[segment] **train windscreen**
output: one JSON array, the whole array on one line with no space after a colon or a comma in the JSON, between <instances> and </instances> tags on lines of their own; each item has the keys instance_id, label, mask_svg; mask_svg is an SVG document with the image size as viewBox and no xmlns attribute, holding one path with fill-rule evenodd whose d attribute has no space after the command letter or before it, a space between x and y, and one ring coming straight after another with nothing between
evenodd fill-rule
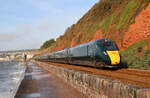
<instances>
[{"instance_id":1,"label":"train windscreen","mask_svg":"<svg viewBox=\"0 0 150 98\"><path fill-rule=\"evenodd\" d=\"M112 50L110 51L117 50L118 50L116 46L113 42L109 41L108 42L104 42L103 45L106 50Z\"/></svg>"},{"instance_id":2,"label":"train windscreen","mask_svg":"<svg viewBox=\"0 0 150 98\"><path fill-rule=\"evenodd\" d=\"M99 43L107 50L110 51L118 50L117 46L115 45L116 44L109 40L103 40L98 42Z\"/></svg>"}]
</instances>

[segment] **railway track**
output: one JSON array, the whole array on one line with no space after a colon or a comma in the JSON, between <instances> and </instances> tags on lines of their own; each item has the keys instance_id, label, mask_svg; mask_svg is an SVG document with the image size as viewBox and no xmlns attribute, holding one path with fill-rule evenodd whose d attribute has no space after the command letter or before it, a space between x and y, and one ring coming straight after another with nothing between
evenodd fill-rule
<instances>
[{"instance_id":1,"label":"railway track","mask_svg":"<svg viewBox=\"0 0 150 98\"><path fill-rule=\"evenodd\" d=\"M55 66L59 66L62 67L76 70L80 71L84 71L91 74L102 76L108 77L110 78L119 80L124 82L129 83L133 85L145 87L150 87L150 71L142 71L138 70L126 69L110 70L99 69L88 67L73 65L63 64L53 63L47 62L43 62L47 64L48 67L48 64Z\"/></svg>"}]
</instances>

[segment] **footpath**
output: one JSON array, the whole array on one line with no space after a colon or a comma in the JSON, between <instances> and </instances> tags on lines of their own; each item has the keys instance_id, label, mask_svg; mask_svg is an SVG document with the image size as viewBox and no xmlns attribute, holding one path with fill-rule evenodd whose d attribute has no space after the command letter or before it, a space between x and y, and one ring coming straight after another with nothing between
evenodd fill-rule
<instances>
[{"instance_id":1,"label":"footpath","mask_svg":"<svg viewBox=\"0 0 150 98\"><path fill-rule=\"evenodd\" d=\"M30 62L28 62L27 65L27 67L24 79L22 82L18 91L15 98L87 98L86 96L79 92L75 89L71 87L63 81L52 75L47 71L41 68L35 64Z\"/></svg>"}]
</instances>

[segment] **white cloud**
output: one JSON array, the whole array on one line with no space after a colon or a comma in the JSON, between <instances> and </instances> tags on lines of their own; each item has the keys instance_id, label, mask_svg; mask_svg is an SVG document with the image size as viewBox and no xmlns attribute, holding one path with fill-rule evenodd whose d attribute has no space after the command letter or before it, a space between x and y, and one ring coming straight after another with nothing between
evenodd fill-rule
<instances>
[{"instance_id":1,"label":"white cloud","mask_svg":"<svg viewBox=\"0 0 150 98\"><path fill-rule=\"evenodd\" d=\"M1 5L0 14L1 14L0 19L0 48L3 47L3 48L7 47L9 49L14 49L38 47L39 46L46 40L53 38L56 38L63 34L66 28L70 26L79 20L79 18L83 16L83 15L90 7L94 2L90 0L76 0L78 1L72 0L0 0L0 7Z\"/></svg>"},{"instance_id":2,"label":"white cloud","mask_svg":"<svg viewBox=\"0 0 150 98\"><path fill-rule=\"evenodd\" d=\"M16 39L18 36L17 34L11 34L7 33L7 34L2 33L1 35L0 33L0 42L9 42Z\"/></svg>"},{"instance_id":3,"label":"white cloud","mask_svg":"<svg viewBox=\"0 0 150 98\"><path fill-rule=\"evenodd\" d=\"M47 23L43 24L42 24L38 26L39 31L40 30L44 30L44 31L49 29L49 24Z\"/></svg>"}]
</instances>

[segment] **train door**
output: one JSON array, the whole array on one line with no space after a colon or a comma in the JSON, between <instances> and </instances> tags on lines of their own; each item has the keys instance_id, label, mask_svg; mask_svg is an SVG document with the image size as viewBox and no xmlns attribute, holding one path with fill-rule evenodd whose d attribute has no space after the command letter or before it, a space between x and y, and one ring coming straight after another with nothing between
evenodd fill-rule
<instances>
[{"instance_id":1,"label":"train door","mask_svg":"<svg viewBox=\"0 0 150 98\"><path fill-rule=\"evenodd\" d=\"M88 56L88 57L93 58L95 56L94 45L88 45L87 51L88 53L87 52Z\"/></svg>"},{"instance_id":2,"label":"train door","mask_svg":"<svg viewBox=\"0 0 150 98\"><path fill-rule=\"evenodd\" d=\"M67 52L67 63L71 64L72 63L71 56L71 51L68 47Z\"/></svg>"},{"instance_id":3,"label":"train door","mask_svg":"<svg viewBox=\"0 0 150 98\"><path fill-rule=\"evenodd\" d=\"M94 66L96 62L95 59L95 49L94 44L92 44L88 46L88 54L89 60L92 66Z\"/></svg>"}]
</instances>

